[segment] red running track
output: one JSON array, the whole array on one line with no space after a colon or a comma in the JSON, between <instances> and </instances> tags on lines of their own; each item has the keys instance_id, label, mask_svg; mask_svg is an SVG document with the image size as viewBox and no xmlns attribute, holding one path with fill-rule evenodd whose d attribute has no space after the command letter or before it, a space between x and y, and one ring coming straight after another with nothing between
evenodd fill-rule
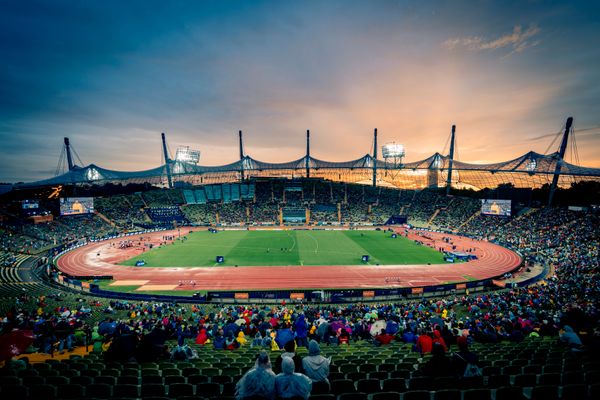
<instances>
[{"instance_id":1,"label":"red running track","mask_svg":"<svg viewBox=\"0 0 600 400\"><path fill-rule=\"evenodd\" d=\"M425 233L425 238L420 231L411 230L408 238L417 239L436 248L449 246L442 241L441 237L450 237L458 252L470 249L479 259L464 263L428 265L387 265L383 266L365 265L331 266L202 267L179 268L129 267L115 264L143 253L142 246L121 250L115 244L124 239L115 239L87 245L69 252L59 258L57 265L60 270L71 275L87 276L94 275L112 275L115 280L146 280L148 285L178 285L180 281L195 281L195 286L188 285L178 286L177 289L192 290L264 290L307 289L396 288L432 286L448 283L459 283L496 277L513 270L521 264L521 257L514 252L498 245L483 241L478 241L459 236L430 232ZM160 244L163 235L176 235L177 231L163 232L126 237L136 241L140 238L146 243ZM182 230L183 235L190 229Z\"/></svg>"}]
</instances>

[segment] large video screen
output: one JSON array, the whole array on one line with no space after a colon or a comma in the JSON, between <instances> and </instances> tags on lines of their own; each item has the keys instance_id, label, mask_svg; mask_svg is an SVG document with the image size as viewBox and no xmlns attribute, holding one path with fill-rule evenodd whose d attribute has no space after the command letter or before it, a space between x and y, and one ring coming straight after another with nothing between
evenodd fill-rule
<instances>
[{"instance_id":1,"label":"large video screen","mask_svg":"<svg viewBox=\"0 0 600 400\"><path fill-rule=\"evenodd\" d=\"M511 216L511 200L502 200L482 199L482 203L481 212L483 214L490 215L507 216Z\"/></svg>"},{"instance_id":2,"label":"large video screen","mask_svg":"<svg viewBox=\"0 0 600 400\"><path fill-rule=\"evenodd\" d=\"M25 210L34 210L39 208L39 202L36 200L24 200L20 203L22 204L22 209Z\"/></svg>"},{"instance_id":3,"label":"large video screen","mask_svg":"<svg viewBox=\"0 0 600 400\"><path fill-rule=\"evenodd\" d=\"M79 197L75 198L60 198L60 215L74 215L92 213L94 212L94 197Z\"/></svg>"}]
</instances>

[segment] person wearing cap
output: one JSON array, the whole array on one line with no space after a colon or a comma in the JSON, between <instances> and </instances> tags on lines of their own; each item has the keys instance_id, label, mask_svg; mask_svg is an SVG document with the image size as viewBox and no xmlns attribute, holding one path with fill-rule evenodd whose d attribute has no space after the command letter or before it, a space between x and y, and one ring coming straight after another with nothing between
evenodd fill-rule
<instances>
[{"instance_id":1,"label":"person wearing cap","mask_svg":"<svg viewBox=\"0 0 600 400\"><path fill-rule=\"evenodd\" d=\"M281 363L282 372L275 377L275 391L278 399L293 398L299 398L308 399L312 388L312 380L303 374L294 372L295 366L293 359L289 357L283 357Z\"/></svg>"},{"instance_id":2,"label":"person wearing cap","mask_svg":"<svg viewBox=\"0 0 600 400\"><path fill-rule=\"evenodd\" d=\"M272 370L269 356L267 352L263 350L257 356L255 366L243 375L236 385L236 392L235 396L237 400L241 400L252 397L261 397L265 399L271 400L275 399L275 378L276 376Z\"/></svg>"}]
</instances>

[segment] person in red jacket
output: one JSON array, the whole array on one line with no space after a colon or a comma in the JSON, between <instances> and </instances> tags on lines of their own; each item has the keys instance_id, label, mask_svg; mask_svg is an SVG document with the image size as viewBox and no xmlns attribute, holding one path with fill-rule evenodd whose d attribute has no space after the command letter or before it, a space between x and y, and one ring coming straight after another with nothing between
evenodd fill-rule
<instances>
[{"instance_id":1,"label":"person in red jacket","mask_svg":"<svg viewBox=\"0 0 600 400\"><path fill-rule=\"evenodd\" d=\"M418 338L416 344L416 350L421 353L421 355L427 354L431 352L432 351L433 343L431 336L424 332L421 332L421 333Z\"/></svg>"},{"instance_id":2,"label":"person in red jacket","mask_svg":"<svg viewBox=\"0 0 600 400\"><path fill-rule=\"evenodd\" d=\"M387 334L385 329L382 329L380 334L376 335L374 339L374 341L375 345L379 346L383 345L388 344L393 341L394 337L393 335L389 334Z\"/></svg>"},{"instance_id":3,"label":"person in red jacket","mask_svg":"<svg viewBox=\"0 0 600 400\"><path fill-rule=\"evenodd\" d=\"M445 352L449 351L448 350L447 346L439 330L435 329L433 332L434 337L433 338L433 343L437 343L441 345L444 351Z\"/></svg>"},{"instance_id":4,"label":"person in red jacket","mask_svg":"<svg viewBox=\"0 0 600 400\"><path fill-rule=\"evenodd\" d=\"M204 345L207 341L208 339L207 332L205 328L202 328L200 332L197 336L195 342L197 344Z\"/></svg>"}]
</instances>

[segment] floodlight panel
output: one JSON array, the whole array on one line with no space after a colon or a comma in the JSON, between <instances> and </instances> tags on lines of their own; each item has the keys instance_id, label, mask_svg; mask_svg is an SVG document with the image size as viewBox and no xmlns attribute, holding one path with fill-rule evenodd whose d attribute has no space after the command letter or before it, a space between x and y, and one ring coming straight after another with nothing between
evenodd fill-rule
<instances>
[{"instance_id":1,"label":"floodlight panel","mask_svg":"<svg viewBox=\"0 0 600 400\"><path fill-rule=\"evenodd\" d=\"M384 145L382 148L382 153L384 158L395 158L404 157L405 153L405 150L404 145L400 144L392 143L391 143Z\"/></svg>"},{"instance_id":2,"label":"floodlight panel","mask_svg":"<svg viewBox=\"0 0 600 400\"><path fill-rule=\"evenodd\" d=\"M197 164L200 158L200 151L196 150L190 149L188 145L183 147L179 147L176 152L175 160L188 163Z\"/></svg>"}]
</instances>

